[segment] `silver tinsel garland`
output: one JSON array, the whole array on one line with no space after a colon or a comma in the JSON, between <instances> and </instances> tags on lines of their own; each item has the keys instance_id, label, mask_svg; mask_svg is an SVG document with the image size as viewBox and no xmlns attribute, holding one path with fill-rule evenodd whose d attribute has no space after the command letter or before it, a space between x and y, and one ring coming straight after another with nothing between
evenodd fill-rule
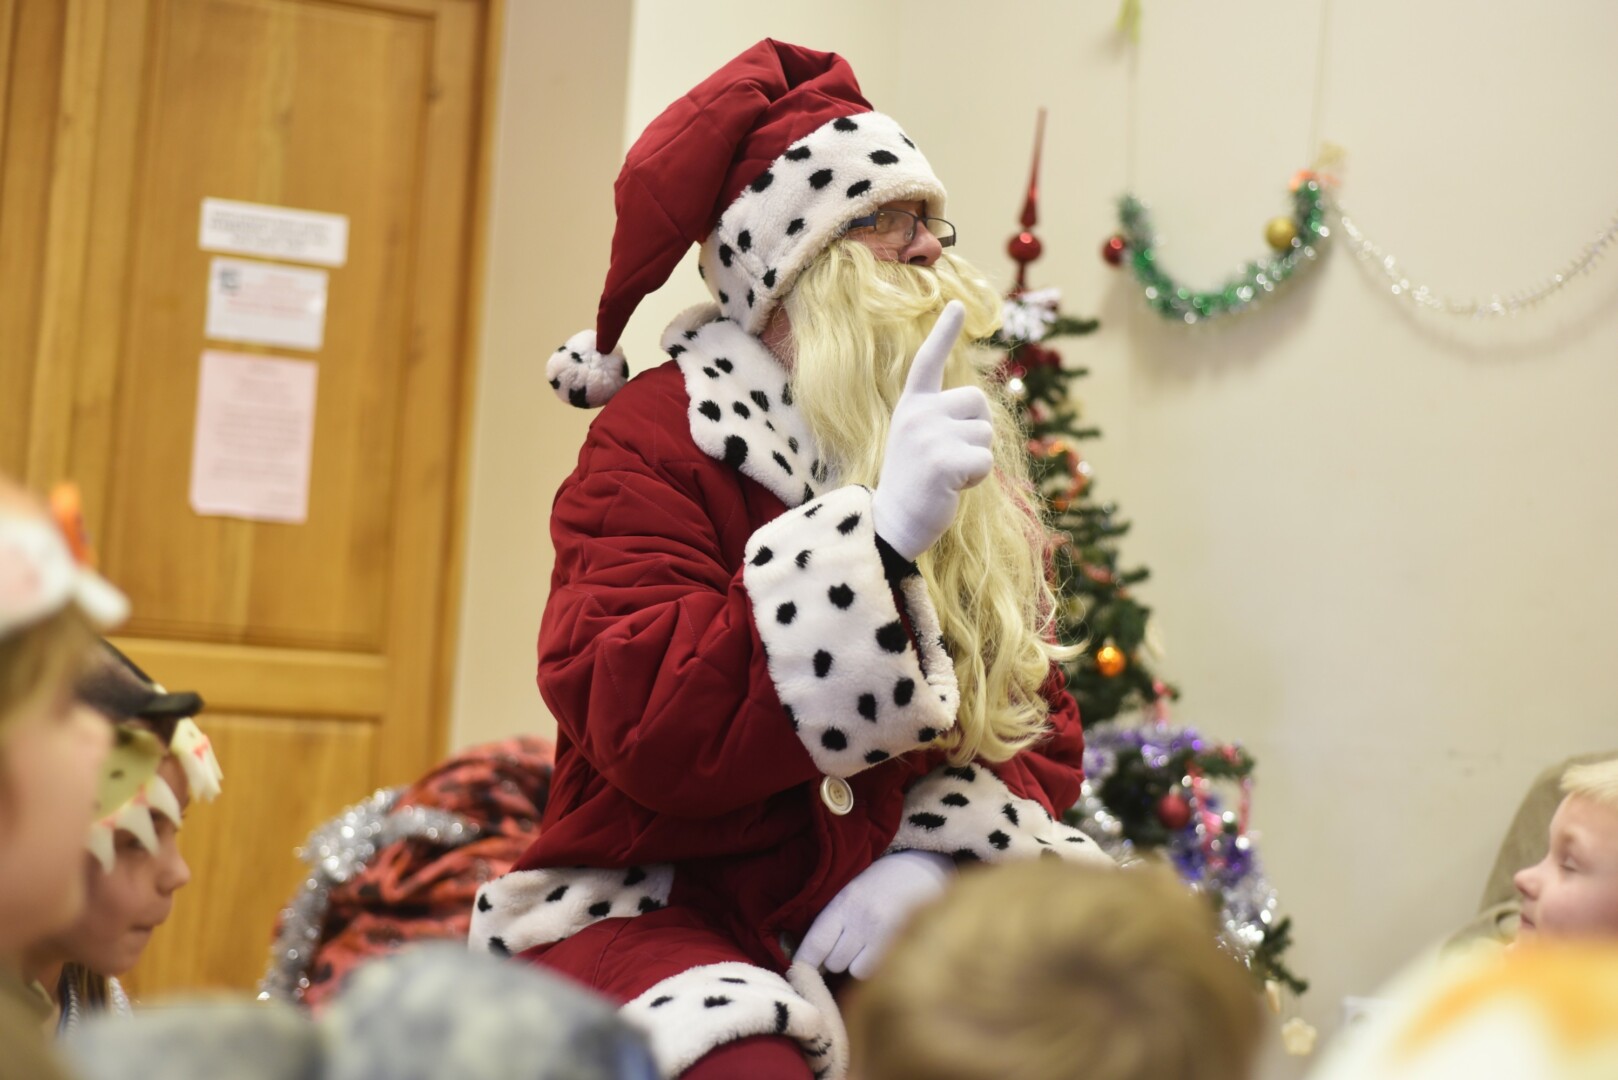
<instances>
[{"instance_id":1,"label":"silver tinsel garland","mask_svg":"<svg viewBox=\"0 0 1618 1080\"><path fill-rule=\"evenodd\" d=\"M266 971L259 985L259 1000L279 1000L299 1004L309 986L309 968L322 935L332 888L348 881L368 864L380 850L403 839L422 839L449 849L461 846L480 835L477 826L458 815L436 809L412 806L394 809L404 788L381 788L366 800L350 807L314 831L296 854L309 866L309 875L283 912Z\"/></svg>"}]
</instances>

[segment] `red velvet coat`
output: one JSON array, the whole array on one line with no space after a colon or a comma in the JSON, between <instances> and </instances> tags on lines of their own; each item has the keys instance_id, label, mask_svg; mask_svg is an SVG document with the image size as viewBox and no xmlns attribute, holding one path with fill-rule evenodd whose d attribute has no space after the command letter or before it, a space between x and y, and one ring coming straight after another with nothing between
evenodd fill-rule
<instances>
[{"instance_id":1,"label":"red velvet coat","mask_svg":"<svg viewBox=\"0 0 1618 1080\"><path fill-rule=\"evenodd\" d=\"M724 319L671 330L664 344L676 359L633 379L602 411L553 507L555 570L539 639L538 683L558 725L555 773L541 833L515 870L543 872L529 885L485 889L471 936L497 950L524 951L627 1001L683 964L678 945L662 952L657 963L603 963L605 945L574 953L547 943L572 935L662 908L699 913L702 924L735 944L734 957L779 972L787 966L781 939L794 943L840 889L890 847L917 847L988 859L1092 844L1054 820L1078 798L1083 743L1076 708L1053 671L1049 738L1001 765L949 770L927 743L953 721L955 682L919 574L897 582L869 527L869 491L829 479L791 402L785 373L755 339ZM851 813L834 814L820 791L826 776L845 777L854 799ZM580 877L576 867L612 868L612 876ZM559 922L546 912L583 903Z\"/></svg>"}]
</instances>

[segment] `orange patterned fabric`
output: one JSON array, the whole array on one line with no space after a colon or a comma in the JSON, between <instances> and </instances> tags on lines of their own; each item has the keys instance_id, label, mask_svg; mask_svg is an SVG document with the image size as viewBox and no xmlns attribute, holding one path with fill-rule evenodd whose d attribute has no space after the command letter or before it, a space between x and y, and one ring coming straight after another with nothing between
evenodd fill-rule
<instances>
[{"instance_id":1,"label":"orange patterned fabric","mask_svg":"<svg viewBox=\"0 0 1618 1080\"><path fill-rule=\"evenodd\" d=\"M320 944L310 966L304 1004L317 1009L341 988L348 974L360 964L414 941L446 938L465 941L475 894L481 884L504 874L536 837L550 786L554 746L548 739L520 737L471 748L445 761L402 792L395 809L416 805L455 813L478 826L480 836L460 847L448 849L422 840L404 840L381 849L361 873L333 888Z\"/></svg>"}]
</instances>

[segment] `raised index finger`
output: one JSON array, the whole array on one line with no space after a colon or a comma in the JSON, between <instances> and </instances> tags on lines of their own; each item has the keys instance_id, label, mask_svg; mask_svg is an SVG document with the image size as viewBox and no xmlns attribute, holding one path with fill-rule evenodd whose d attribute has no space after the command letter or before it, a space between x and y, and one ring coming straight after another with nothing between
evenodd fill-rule
<instances>
[{"instance_id":1,"label":"raised index finger","mask_svg":"<svg viewBox=\"0 0 1618 1080\"><path fill-rule=\"evenodd\" d=\"M907 377L904 394L938 393L941 389L946 361L961 332L964 321L964 307L960 301L953 300L946 304L926 339L918 349Z\"/></svg>"}]
</instances>

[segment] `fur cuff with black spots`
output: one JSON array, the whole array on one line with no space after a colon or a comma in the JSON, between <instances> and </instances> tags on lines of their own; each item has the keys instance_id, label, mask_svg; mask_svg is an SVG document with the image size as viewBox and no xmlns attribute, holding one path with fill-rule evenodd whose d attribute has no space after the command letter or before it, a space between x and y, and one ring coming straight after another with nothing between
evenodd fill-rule
<instances>
[{"instance_id":1,"label":"fur cuff with black spots","mask_svg":"<svg viewBox=\"0 0 1618 1080\"><path fill-rule=\"evenodd\" d=\"M921 576L907 577L900 587L919 649L910 640L883 569L871 517L871 491L851 485L828 492L762 526L748 541L743 577L776 691L804 745L822 773L845 777L933 741L953 728L960 698L953 664L944 648L936 613Z\"/></svg>"},{"instance_id":2,"label":"fur cuff with black spots","mask_svg":"<svg viewBox=\"0 0 1618 1080\"><path fill-rule=\"evenodd\" d=\"M1081 831L1056 820L1036 801L1016 797L994 772L980 765L938 768L916 783L906 794L904 817L890 850L914 849L947 854L962 859L991 862L1039 856L1056 857L1076 862L1113 866L1114 862L1095 841Z\"/></svg>"},{"instance_id":3,"label":"fur cuff with black spots","mask_svg":"<svg viewBox=\"0 0 1618 1080\"><path fill-rule=\"evenodd\" d=\"M634 916L666 906L674 872L670 865L608 869L574 867L513 871L484 885L478 890L470 923L469 948L510 956L536 946L561 940L604 918Z\"/></svg>"},{"instance_id":4,"label":"fur cuff with black spots","mask_svg":"<svg viewBox=\"0 0 1618 1080\"><path fill-rule=\"evenodd\" d=\"M797 1041L815 1078L842 1080L848 1071L848 1043L839 1011L818 972L804 965L792 965L785 978L765 969L741 962L726 962L694 968L663 980L620 1008L622 1017L647 1034L657 1066L664 1077L676 1077L711 1050L739 1039L757 1036L787 1036Z\"/></svg>"}]
</instances>

